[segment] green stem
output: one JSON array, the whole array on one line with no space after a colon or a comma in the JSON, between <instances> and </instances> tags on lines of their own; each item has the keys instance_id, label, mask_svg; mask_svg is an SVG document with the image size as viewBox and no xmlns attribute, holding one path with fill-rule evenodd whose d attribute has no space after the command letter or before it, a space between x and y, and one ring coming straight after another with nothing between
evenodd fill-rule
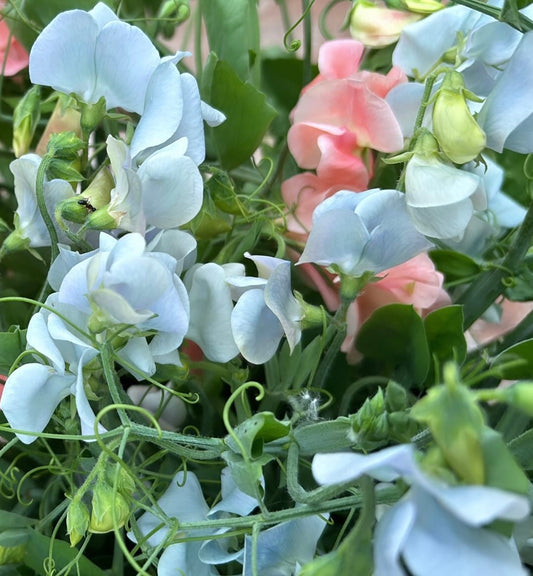
<instances>
[{"instance_id":1,"label":"green stem","mask_svg":"<svg viewBox=\"0 0 533 576\"><path fill-rule=\"evenodd\" d=\"M505 288L503 283L504 279L517 273L522 265L528 250L533 242L533 200L517 233L516 239L509 249L501 265L482 273L457 300L457 304L463 304L464 324L465 330L471 326L483 313L503 292Z\"/></svg>"},{"instance_id":2,"label":"green stem","mask_svg":"<svg viewBox=\"0 0 533 576\"><path fill-rule=\"evenodd\" d=\"M455 0L455 3L461 5L465 6L474 10L492 17L496 20L505 22L516 29L522 32L533 29L533 21L523 14L517 11L516 14L519 24L517 25L514 23L503 18L503 11L487 4L476 0Z\"/></svg>"},{"instance_id":3,"label":"green stem","mask_svg":"<svg viewBox=\"0 0 533 576\"><path fill-rule=\"evenodd\" d=\"M311 81L312 77L311 59L312 39L312 23L310 9L310 0L302 0L302 8L304 15L304 20L303 24L304 32L304 44L303 67L303 77L302 79L304 87Z\"/></svg>"},{"instance_id":4,"label":"green stem","mask_svg":"<svg viewBox=\"0 0 533 576\"><path fill-rule=\"evenodd\" d=\"M324 486L308 491L303 488L299 483L298 478L299 454L299 448L297 442L292 442L289 446L287 456L287 489L291 498L296 502L311 505L316 504L322 501L331 499L353 485L353 481L345 483Z\"/></svg>"},{"instance_id":5,"label":"green stem","mask_svg":"<svg viewBox=\"0 0 533 576\"><path fill-rule=\"evenodd\" d=\"M48 231L51 243L51 261L52 263L59 254L58 243L58 236L52 219L47 210L44 193L44 182L46 177L46 173L53 159L53 155L46 154L43 158L38 168L36 182L36 198L40 213Z\"/></svg>"},{"instance_id":6,"label":"green stem","mask_svg":"<svg viewBox=\"0 0 533 576\"><path fill-rule=\"evenodd\" d=\"M321 389L325 388L326 380L329 372L337 356L346 335L346 313L352 300L343 299L339 308L326 332L326 341L325 348L326 352L316 372L313 382L313 389Z\"/></svg>"}]
</instances>

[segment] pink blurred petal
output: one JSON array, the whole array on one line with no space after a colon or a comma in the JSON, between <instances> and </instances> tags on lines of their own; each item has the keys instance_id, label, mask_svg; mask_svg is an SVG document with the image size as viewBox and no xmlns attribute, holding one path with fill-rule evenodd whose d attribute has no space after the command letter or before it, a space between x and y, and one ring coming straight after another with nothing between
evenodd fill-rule
<instances>
[{"instance_id":1,"label":"pink blurred petal","mask_svg":"<svg viewBox=\"0 0 533 576\"><path fill-rule=\"evenodd\" d=\"M1 19L0 24L0 68L3 64L7 54L7 58L3 72L4 76L12 76L28 66L29 58L27 51L25 49L14 36L9 37L11 33L5 21Z\"/></svg>"},{"instance_id":2,"label":"pink blurred petal","mask_svg":"<svg viewBox=\"0 0 533 576\"><path fill-rule=\"evenodd\" d=\"M346 78L358 72L359 67L364 51L364 44L355 40L343 39L341 40L336 40L325 43L320 49L318 59L318 65L321 76L325 79L339 79Z\"/></svg>"}]
</instances>

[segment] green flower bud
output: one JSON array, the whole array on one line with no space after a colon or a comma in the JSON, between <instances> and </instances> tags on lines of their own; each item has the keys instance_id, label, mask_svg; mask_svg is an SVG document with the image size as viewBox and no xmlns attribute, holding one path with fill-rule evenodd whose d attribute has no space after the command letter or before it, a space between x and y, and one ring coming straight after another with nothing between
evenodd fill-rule
<instances>
[{"instance_id":1,"label":"green flower bud","mask_svg":"<svg viewBox=\"0 0 533 576\"><path fill-rule=\"evenodd\" d=\"M74 498L69 505L67 512L66 525L67 523L67 533L69 536L71 547L73 547L82 540L86 533L89 525L89 512L87 507L79 498Z\"/></svg>"},{"instance_id":2,"label":"green flower bud","mask_svg":"<svg viewBox=\"0 0 533 576\"><path fill-rule=\"evenodd\" d=\"M127 470L120 466L118 473L117 486L117 490L123 495L127 497L131 496L135 490L135 482L131 474ZM115 476L117 473L115 466L111 466L106 469L106 479L109 485L113 486L115 482Z\"/></svg>"},{"instance_id":3,"label":"green flower bud","mask_svg":"<svg viewBox=\"0 0 533 576\"><path fill-rule=\"evenodd\" d=\"M40 95L41 91L39 86L33 86L24 96L19 102L14 111L13 120L13 147L15 155L17 158L28 152L40 118Z\"/></svg>"},{"instance_id":4,"label":"green flower bud","mask_svg":"<svg viewBox=\"0 0 533 576\"><path fill-rule=\"evenodd\" d=\"M108 207L104 207L90 213L87 217L86 222L86 227L90 229L99 230L112 230L117 228L120 222L112 215L108 211Z\"/></svg>"},{"instance_id":5,"label":"green flower bud","mask_svg":"<svg viewBox=\"0 0 533 576\"><path fill-rule=\"evenodd\" d=\"M502 394L505 401L513 406L526 413L528 416L533 417L533 382L520 382L513 385L508 388L502 389Z\"/></svg>"},{"instance_id":6,"label":"green flower bud","mask_svg":"<svg viewBox=\"0 0 533 576\"><path fill-rule=\"evenodd\" d=\"M78 152L84 148L84 142L78 137L74 131L69 131L67 132L55 133L50 136L47 148L47 153L53 155L54 158L70 161L76 160L78 156Z\"/></svg>"},{"instance_id":7,"label":"green flower bud","mask_svg":"<svg viewBox=\"0 0 533 576\"><path fill-rule=\"evenodd\" d=\"M76 168L75 166L79 166L79 162L77 158L74 161L54 158L51 162L47 174L50 179L61 179L73 183L81 182L84 178Z\"/></svg>"},{"instance_id":8,"label":"green flower bud","mask_svg":"<svg viewBox=\"0 0 533 576\"><path fill-rule=\"evenodd\" d=\"M108 204L110 200L110 192L115 186L113 178L110 172L107 168L102 168L96 175L90 185L86 188L84 192L76 196L63 200L57 205L56 212L59 220L67 220L81 224L85 222L88 216L100 208Z\"/></svg>"},{"instance_id":9,"label":"green flower bud","mask_svg":"<svg viewBox=\"0 0 533 576\"><path fill-rule=\"evenodd\" d=\"M81 136L80 115L79 111L75 107L75 102L73 98L62 95L58 99L57 103L44 131L36 147L36 153L41 156L45 156L51 135L63 132L74 132L79 137Z\"/></svg>"},{"instance_id":10,"label":"green flower bud","mask_svg":"<svg viewBox=\"0 0 533 576\"><path fill-rule=\"evenodd\" d=\"M8 253L22 250L26 250L31 245L31 240L23 235L21 231L17 229L17 219L15 214L15 230L8 235L4 240L1 249L1 254L4 255Z\"/></svg>"},{"instance_id":11,"label":"green flower bud","mask_svg":"<svg viewBox=\"0 0 533 576\"><path fill-rule=\"evenodd\" d=\"M486 146L486 138L485 134L473 117L467 105L467 98L476 101L477 97L465 89L463 77L459 72L452 70L446 73L442 85L437 94L433 109L433 130L443 152L449 159L458 164L463 164L476 158Z\"/></svg>"},{"instance_id":12,"label":"green flower bud","mask_svg":"<svg viewBox=\"0 0 533 576\"><path fill-rule=\"evenodd\" d=\"M123 526L130 515L130 507L125 497L120 492L114 492L112 487L104 481L100 481L95 486L93 490L92 505L92 511L89 526L89 531L93 533L105 533L111 531L115 528L119 528ZM113 514L115 518L115 524L113 521Z\"/></svg>"},{"instance_id":13,"label":"green flower bud","mask_svg":"<svg viewBox=\"0 0 533 576\"><path fill-rule=\"evenodd\" d=\"M81 109L81 125L83 133L88 136L98 126L105 116L106 112L106 105L105 98L102 96L99 101L93 104L81 103L80 107Z\"/></svg>"}]
</instances>

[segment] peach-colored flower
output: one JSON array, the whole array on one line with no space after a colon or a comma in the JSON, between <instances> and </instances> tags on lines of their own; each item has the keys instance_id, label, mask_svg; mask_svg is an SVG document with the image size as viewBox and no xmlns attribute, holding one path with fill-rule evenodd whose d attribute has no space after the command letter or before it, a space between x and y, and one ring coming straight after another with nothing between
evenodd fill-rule
<instances>
[{"instance_id":1,"label":"peach-colored flower","mask_svg":"<svg viewBox=\"0 0 533 576\"><path fill-rule=\"evenodd\" d=\"M320 50L318 62L320 74L303 90L300 99L292 113L293 124L288 133L288 146L299 167L307 169L316 169L318 177L328 177L342 168L347 177L359 177L364 150L368 148L384 152L395 152L403 148L403 136L399 125L392 111L384 98L391 89L406 80L406 75L396 66L386 75L358 70L364 48L363 44L354 40L335 40L324 44Z\"/></svg>"},{"instance_id":2,"label":"peach-colored flower","mask_svg":"<svg viewBox=\"0 0 533 576\"><path fill-rule=\"evenodd\" d=\"M354 346L355 337L361 326L371 315L375 310L383 306L394 303L411 304L422 317L433 310L451 303L450 297L443 288L443 275L436 270L433 263L427 254L423 253L402 264L383 272L383 277L378 282L367 284L363 291L350 306L347 315L347 335L341 349L347 353L348 361L356 361L360 357Z\"/></svg>"},{"instance_id":3,"label":"peach-colored flower","mask_svg":"<svg viewBox=\"0 0 533 576\"><path fill-rule=\"evenodd\" d=\"M27 51L25 49L11 33L8 26L4 20L0 20L0 70L3 66L3 76L13 76L28 66L29 58ZM0 8L2 8L5 2L0 2Z\"/></svg>"},{"instance_id":4,"label":"peach-colored flower","mask_svg":"<svg viewBox=\"0 0 533 576\"><path fill-rule=\"evenodd\" d=\"M521 302L502 299L499 303L501 310L501 316L498 322L492 322L480 318L472 325L466 335L469 348L474 349L496 340L512 330L533 310L533 302Z\"/></svg>"}]
</instances>

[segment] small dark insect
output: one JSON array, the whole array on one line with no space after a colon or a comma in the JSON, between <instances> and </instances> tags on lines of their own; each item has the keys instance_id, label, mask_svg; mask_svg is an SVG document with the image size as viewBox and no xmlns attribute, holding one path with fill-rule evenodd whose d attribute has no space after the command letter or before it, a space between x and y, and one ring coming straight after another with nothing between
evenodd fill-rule
<instances>
[{"instance_id":1,"label":"small dark insect","mask_svg":"<svg viewBox=\"0 0 533 576\"><path fill-rule=\"evenodd\" d=\"M96 208L95 208L91 205L90 200L89 198L82 198L78 200L78 204L86 207L89 212L93 212L96 211Z\"/></svg>"}]
</instances>

